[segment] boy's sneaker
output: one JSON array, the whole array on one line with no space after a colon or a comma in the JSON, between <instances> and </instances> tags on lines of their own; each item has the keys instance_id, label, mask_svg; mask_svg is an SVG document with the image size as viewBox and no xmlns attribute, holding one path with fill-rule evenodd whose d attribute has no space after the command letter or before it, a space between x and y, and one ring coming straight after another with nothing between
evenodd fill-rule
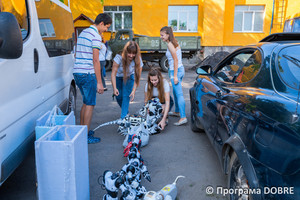
<instances>
[{"instance_id":1,"label":"boy's sneaker","mask_svg":"<svg viewBox=\"0 0 300 200\"><path fill-rule=\"evenodd\" d=\"M88 144L93 144L98 143L102 140L100 138L92 136L88 136Z\"/></svg>"},{"instance_id":2,"label":"boy's sneaker","mask_svg":"<svg viewBox=\"0 0 300 200\"><path fill-rule=\"evenodd\" d=\"M88 144L93 144L98 143L102 140L100 138L92 136L94 135L94 131L90 130L88 133Z\"/></svg>"},{"instance_id":3,"label":"boy's sneaker","mask_svg":"<svg viewBox=\"0 0 300 200\"><path fill-rule=\"evenodd\" d=\"M95 132L92 130L91 130L88 132L88 136L93 136Z\"/></svg>"}]
</instances>

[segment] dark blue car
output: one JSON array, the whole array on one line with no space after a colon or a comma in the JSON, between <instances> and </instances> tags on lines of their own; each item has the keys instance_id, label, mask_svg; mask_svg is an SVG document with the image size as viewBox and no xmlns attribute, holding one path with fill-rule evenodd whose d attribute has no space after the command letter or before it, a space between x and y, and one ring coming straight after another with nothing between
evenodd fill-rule
<instances>
[{"instance_id":1,"label":"dark blue car","mask_svg":"<svg viewBox=\"0 0 300 200\"><path fill-rule=\"evenodd\" d=\"M209 65L201 66L197 69L198 76L193 86L190 90L191 112L191 127L194 132L204 130L218 155L223 171L228 176L228 191L230 199L278 199L293 200L300 199L300 121L299 117L300 111L300 33L279 33L268 36L255 45L246 46L235 51L229 55L213 68Z\"/></svg>"}]
</instances>

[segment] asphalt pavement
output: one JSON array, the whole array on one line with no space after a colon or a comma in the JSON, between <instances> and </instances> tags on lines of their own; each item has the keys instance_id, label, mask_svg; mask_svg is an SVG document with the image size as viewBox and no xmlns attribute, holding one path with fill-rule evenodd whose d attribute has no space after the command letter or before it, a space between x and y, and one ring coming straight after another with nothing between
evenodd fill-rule
<instances>
[{"instance_id":1,"label":"asphalt pavement","mask_svg":"<svg viewBox=\"0 0 300 200\"><path fill-rule=\"evenodd\" d=\"M178 191L177 200L205 200L226 199L220 194L206 194L206 187L211 186L215 189L219 186L226 186L226 177L222 174L221 167L216 154L213 149L205 133L195 133L190 130L190 113L189 90L193 85L196 75L194 71L187 69L183 81L183 89L186 106L186 114L189 120L188 124L179 127L172 124L179 119L174 117L169 117L169 124L162 133L150 136L149 144L141 149L141 154L150 173L151 177L151 183L143 178L141 184L149 191L158 191L164 186L173 182L178 175L184 175L186 178L178 180L177 185ZM111 125L100 128L95 132L95 136L102 138L100 143L88 145L89 157L90 200L100 200L106 192L102 189L98 183L98 179L106 169L115 172L121 169L123 165L127 163L127 159L123 155L123 144L124 136L117 133L117 125ZM0 188L0 199L6 200L25 199L36 199L34 153L32 153ZM106 72L106 82L108 90L97 96L97 104L94 111L91 128L95 128L100 124L120 118L121 110L116 101L112 99L112 88L110 80L110 72ZM143 105L144 99L144 88L146 81L148 72L146 68L142 73L140 85L136 93L135 100L131 102L129 112L132 114L136 113ZM79 90L78 90L76 115L79 116L82 100ZM167 73L162 74L168 81ZM76 123L79 124L79 118L77 117Z\"/></svg>"}]
</instances>

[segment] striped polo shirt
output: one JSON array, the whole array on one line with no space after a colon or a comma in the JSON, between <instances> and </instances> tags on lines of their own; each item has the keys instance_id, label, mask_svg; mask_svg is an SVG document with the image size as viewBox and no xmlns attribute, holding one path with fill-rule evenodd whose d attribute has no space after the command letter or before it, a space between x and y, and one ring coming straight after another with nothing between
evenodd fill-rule
<instances>
[{"instance_id":1,"label":"striped polo shirt","mask_svg":"<svg viewBox=\"0 0 300 200\"><path fill-rule=\"evenodd\" d=\"M97 28L93 25L92 25L88 28L83 30L80 34L77 41L76 54L74 68L73 73L95 73L93 63L93 49L95 48L100 50L102 46L101 45L102 38L101 37L98 32Z\"/></svg>"}]
</instances>

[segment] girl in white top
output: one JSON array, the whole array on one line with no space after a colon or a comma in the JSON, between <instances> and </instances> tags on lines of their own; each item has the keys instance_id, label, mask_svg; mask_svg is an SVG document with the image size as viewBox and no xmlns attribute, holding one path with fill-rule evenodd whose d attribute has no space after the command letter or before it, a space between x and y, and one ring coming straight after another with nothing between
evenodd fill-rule
<instances>
[{"instance_id":1,"label":"girl in white top","mask_svg":"<svg viewBox=\"0 0 300 200\"><path fill-rule=\"evenodd\" d=\"M185 73L183 64L182 63L182 56L181 49L176 39L175 38L171 27L166 26L162 28L161 28L160 32L161 38L163 41L167 43L167 50L166 55L168 60L169 66L169 77L171 81L173 89L173 92L175 104L175 112L171 112L168 114L175 116L180 117L179 121L173 124L179 126L187 123L187 120L185 110L185 102L181 83Z\"/></svg>"},{"instance_id":2,"label":"girl in white top","mask_svg":"<svg viewBox=\"0 0 300 200\"><path fill-rule=\"evenodd\" d=\"M136 90L139 84L142 71L143 63L141 57L140 49L138 45L135 41L128 41L124 47L121 55L117 54L113 60L113 64L111 76L111 80L113 88L113 93L116 97L118 103L121 108L121 117L123 120L128 113L130 100L133 101L134 99Z\"/></svg>"},{"instance_id":3,"label":"girl in white top","mask_svg":"<svg viewBox=\"0 0 300 200\"><path fill-rule=\"evenodd\" d=\"M163 116L161 120L158 125L162 128L162 130L165 128L167 120L168 113L170 105L170 86L167 80L163 79L163 77L159 69L155 68L151 68L151 69L148 74L148 77L147 82L145 86L145 104L150 100L153 98L158 97L163 108Z\"/></svg>"}]
</instances>

